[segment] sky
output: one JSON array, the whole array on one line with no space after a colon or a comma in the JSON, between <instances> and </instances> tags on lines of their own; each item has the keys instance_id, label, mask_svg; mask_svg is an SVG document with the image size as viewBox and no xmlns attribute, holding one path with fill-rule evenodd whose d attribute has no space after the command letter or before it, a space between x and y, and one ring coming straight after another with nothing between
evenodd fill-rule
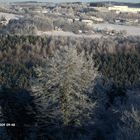
<instances>
[{"instance_id":1,"label":"sky","mask_svg":"<svg viewBox=\"0 0 140 140\"><path fill-rule=\"evenodd\" d=\"M84 2L88 2L101 1L109 1L109 0L0 0L0 2L13 2L17 1L15 2L28 1L34 1L47 2L74 2L79 1ZM123 2L136 2L134 3L139 2L140 2L140 0L111 0L110 1Z\"/></svg>"}]
</instances>

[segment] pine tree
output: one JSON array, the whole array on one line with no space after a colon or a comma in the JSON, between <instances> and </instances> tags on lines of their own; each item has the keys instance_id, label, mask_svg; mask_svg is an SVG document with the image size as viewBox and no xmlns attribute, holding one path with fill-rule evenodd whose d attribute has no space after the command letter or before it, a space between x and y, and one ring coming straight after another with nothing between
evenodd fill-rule
<instances>
[{"instance_id":1,"label":"pine tree","mask_svg":"<svg viewBox=\"0 0 140 140\"><path fill-rule=\"evenodd\" d=\"M95 102L92 102L89 98L87 94L88 89L92 86L91 85L95 84L95 79L97 75L97 70L94 66L94 63L91 56L89 55L86 57L84 52L78 54L76 48L74 47L63 47L56 51L52 57L48 58L48 59L45 66L43 67L39 67L35 69L38 78L34 79L34 80L32 88L34 96L36 97L36 103L39 108L40 114L40 118L46 121L50 121L46 123L48 123L54 121L55 125L57 125L58 120L60 117L60 122L64 125L75 125L77 126L82 125L85 121L88 125L88 119L90 119L92 113L94 108L95 108Z\"/></svg>"}]
</instances>

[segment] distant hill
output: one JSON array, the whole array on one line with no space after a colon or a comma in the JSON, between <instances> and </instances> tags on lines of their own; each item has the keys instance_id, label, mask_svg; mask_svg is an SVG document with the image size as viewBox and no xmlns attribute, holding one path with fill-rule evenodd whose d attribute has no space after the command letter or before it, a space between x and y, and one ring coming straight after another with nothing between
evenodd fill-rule
<instances>
[{"instance_id":1,"label":"distant hill","mask_svg":"<svg viewBox=\"0 0 140 140\"><path fill-rule=\"evenodd\" d=\"M124 6L124 5L130 7L136 8L140 8L140 3L133 3L119 2L113 2L115 1L107 2L109 1L106 1L102 2L92 2L91 1L90 6L109 6L111 3L111 5L115 5Z\"/></svg>"},{"instance_id":2,"label":"distant hill","mask_svg":"<svg viewBox=\"0 0 140 140\"><path fill-rule=\"evenodd\" d=\"M11 2L12 5L40 5L53 4L53 2L46 2L32 1L22 1L18 2Z\"/></svg>"},{"instance_id":3,"label":"distant hill","mask_svg":"<svg viewBox=\"0 0 140 140\"><path fill-rule=\"evenodd\" d=\"M13 2L16 3L39 3L36 1L22 1L20 2Z\"/></svg>"}]
</instances>

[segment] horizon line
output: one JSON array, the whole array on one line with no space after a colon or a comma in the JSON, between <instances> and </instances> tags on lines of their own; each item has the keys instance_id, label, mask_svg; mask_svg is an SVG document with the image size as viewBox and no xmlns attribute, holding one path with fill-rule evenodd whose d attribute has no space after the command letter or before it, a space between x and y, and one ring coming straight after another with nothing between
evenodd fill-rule
<instances>
[{"instance_id":1,"label":"horizon line","mask_svg":"<svg viewBox=\"0 0 140 140\"><path fill-rule=\"evenodd\" d=\"M16 0L12 2L9 1L9 0L7 1L2 1L5 3L25 3L23 2L27 3L30 2L34 3L32 2L37 3L78 3L76 2L81 3L97 3L106 2L110 2L114 3L112 2L119 3L130 3L139 4L140 2L136 1L127 1L129 2L124 1L110 0L102 0L98 1L94 0L96 1L89 0L84 2L79 0L75 1L58 1L60 2L56 1L58 2L54 1L47 1L41 0L43 1L35 0L26 0L16 1Z\"/></svg>"}]
</instances>

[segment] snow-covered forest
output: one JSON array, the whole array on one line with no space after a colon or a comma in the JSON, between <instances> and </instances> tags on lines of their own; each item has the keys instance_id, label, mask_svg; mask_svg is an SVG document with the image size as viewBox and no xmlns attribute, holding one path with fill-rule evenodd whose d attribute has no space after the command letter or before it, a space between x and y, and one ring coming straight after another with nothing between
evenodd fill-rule
<instances>
[{"instance_id":1,"label":"snow-covered forest","mask_svg":"<svg viewBox=\"0 0 140 140\"><path fill-rule=\"evenodd\" d=\"M140 55L140 37L123 37L93 38L87 38L61 37L36 36L30 35L25 36L13 35L1 35L0 38L0 123L15 123L15 127L0 127L0 140L139 140L140 138Z\"/></svg>"}]
</instances>

